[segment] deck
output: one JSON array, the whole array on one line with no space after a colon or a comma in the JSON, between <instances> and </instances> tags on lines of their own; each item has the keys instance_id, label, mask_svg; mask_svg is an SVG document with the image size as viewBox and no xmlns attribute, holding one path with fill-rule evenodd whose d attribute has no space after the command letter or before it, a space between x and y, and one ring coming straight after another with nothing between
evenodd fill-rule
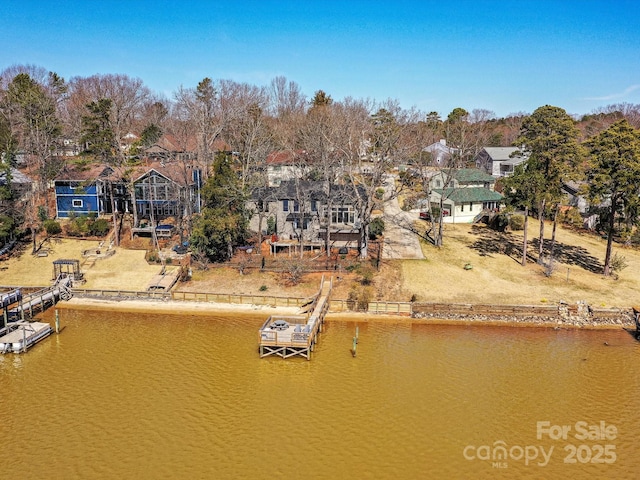
<instances>
[{"instance_id":1,"label":"deck","mask_svg":"<svg viewBox=\"0 0 640 480\"><path fill-rule=\"evenodd\" d=\"M153 277L147 286L147 291L170 291L173 286L177 283L179 277L180 271L178 268L174 268L167 271L164 266L161 273Z\"/></svg>"},{"instance_id":2,"label":"deck","mask_svg":"<svg viewBox=\"0 0 640 480\"><path fill-rule=\"evenodd\" d=\"M259 350L261 358L274 355L286 358L297 356L301 356L309 360L317 342L319 334L322 330L326 313L329 307L329 301L332 285L332 280L326 282L323 277L319 291L315 297L302 307L306 314L285 316L279 315L270 316L259 330Z\"/></svg>"}]
</instances>

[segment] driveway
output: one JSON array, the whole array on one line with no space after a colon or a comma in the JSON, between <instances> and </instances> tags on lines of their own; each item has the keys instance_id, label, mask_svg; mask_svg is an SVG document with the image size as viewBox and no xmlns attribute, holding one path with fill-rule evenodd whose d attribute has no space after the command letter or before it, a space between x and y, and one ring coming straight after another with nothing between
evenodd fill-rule
<instances>
[{"instance_id":1,"label":"driveway","mask_svg":"<svg viewBox=\"0 0 640 480\"><path fill-rule=\"evenodd\" d=\"M382 254L382 258L387 259L424 259L418 236L411 231L411 226L419 217L419 213L406 212L401 210L397 198L393 198L385 202L384 213L382 217L385 223L384 240ZM389 196L395 179L390 175L386 177L384 186L385 190L385 195Z\"/></svg>"}]
</instances>

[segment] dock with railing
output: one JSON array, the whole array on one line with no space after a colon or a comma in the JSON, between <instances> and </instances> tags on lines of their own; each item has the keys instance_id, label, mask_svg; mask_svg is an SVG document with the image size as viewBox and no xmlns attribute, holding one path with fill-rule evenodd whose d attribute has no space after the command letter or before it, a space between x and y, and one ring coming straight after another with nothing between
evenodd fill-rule
<instances>
[{"instance_id":1,"label":"dock with railing","mask_svg":"<svg viewBox=\"0 0 640 480\"><path fill-rule=\"evenodd\" d=\"M319 292L301 309L307 313L298 315L273 315L266 320L259 331L259 350L261 358L274 355L284 358L300 356L310 360L319 336L322 331L326 314L329 308L331 291L333 280L325 281L323 276Z\"/></svg>"},{"instance_id":2,"label":"dock with railing","mask_svg":"<svg viewBox=\"0 0 640 480\"><path fill-rule=\"evenodd\" d=\"M68 277L58 278L55 284L30 293L25 293L25 288L18 288L0 295L0 325L6 327L9 322L24 321L31 319L37 314L56 304L59 300L67 300L72 297L71 288L71 279Z\"/></svg>"}]
</instances>

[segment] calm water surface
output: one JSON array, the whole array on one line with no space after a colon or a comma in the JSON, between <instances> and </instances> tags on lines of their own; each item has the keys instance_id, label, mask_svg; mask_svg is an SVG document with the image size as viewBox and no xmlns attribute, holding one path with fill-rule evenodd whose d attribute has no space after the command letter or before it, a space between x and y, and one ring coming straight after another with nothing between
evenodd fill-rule
<instances>
[{"instance_id":1,"label":"calm water surface","mask_svg":"<svg viewBox=\"0 0 640 480\"><path fill-rule=\"evenodd\" d=\"M638 478L640 425L640 345L625 331L557 331L546 329L438 326L418 323L374 321L364 322L330 321L312 360L269 358L260 360L257 353L258 329L266 315L236 317L182 316L61 310L63 332L44 341L24 355L0 355L0 424L3 477L18 479L58 478L62 479L333 478L363 479L466 478ZM576 422L600 426L603 420L610 438L576 439ZM570 427L566 439L537 438L537 421ZM361 332L357 358L352 358L350 350L356 324ZM500 447L506 447L507 457L500 457ZM549 456L546 464L540 448Z\"/></svg>"}]
</instances>

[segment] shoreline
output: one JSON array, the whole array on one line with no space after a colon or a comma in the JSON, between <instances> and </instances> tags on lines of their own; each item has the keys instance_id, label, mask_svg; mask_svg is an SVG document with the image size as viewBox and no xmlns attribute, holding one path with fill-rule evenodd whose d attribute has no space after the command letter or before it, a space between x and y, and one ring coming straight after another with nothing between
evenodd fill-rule
<instances>
[{"instance_id":1,"label":"shoreline","mask_svg":"<svg viewBox=\"0 0 640 480\"><path fill-rule=\"evenodd\" d=\"M439 325L479 326L527 328L542 328L592 330L612 330L635 329L633 321L624 321L610 319L593 322L580 322L558 318L535 317L463 315L457 314L446 317L430 315L413 316L349 311L350 312L327 312L326 321L346 321L375 322L379 321ZM67 301L59 302L54 308L62 310L117 311L134 313L139 312L178 314L184 313L193 315L228 314L252 315L261 314L266 316L275 315L299 315L299 308L295 307L207 302L192 302L149 300L81 298L75 297Z\"/></svg>"}]
</instances>

